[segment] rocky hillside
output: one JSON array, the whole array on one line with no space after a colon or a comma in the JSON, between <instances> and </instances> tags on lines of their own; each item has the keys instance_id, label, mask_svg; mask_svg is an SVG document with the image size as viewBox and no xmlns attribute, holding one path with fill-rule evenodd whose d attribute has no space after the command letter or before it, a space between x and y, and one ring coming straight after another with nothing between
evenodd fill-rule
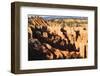
<instances>
[{"instance_id":1,"label":"rocky hillside","mask_svg":"<svg viewBox=\"0 0 100 76\"><path fill-rule=\"evenodd\" d=\"M32 16L28 18L28 48L29 60L40 60L57 59L67 59L82 58L86 58L87 56L87 49L88 45L87 44L88 40L86 39L88 39L87 28L87 20L83 19L65 19L67 18L62 19L58 18L60 19L55 19L47 20L42 17L38 16Z\"/></svg>"}]
</instances>

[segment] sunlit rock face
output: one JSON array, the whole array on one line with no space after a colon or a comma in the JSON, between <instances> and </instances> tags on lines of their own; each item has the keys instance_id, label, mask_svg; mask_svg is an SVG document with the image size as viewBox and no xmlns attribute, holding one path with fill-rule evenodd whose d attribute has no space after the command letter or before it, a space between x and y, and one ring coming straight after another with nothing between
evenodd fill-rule
<instances>
[{"instance_id":1,"label":"sunlit rock face","mask_svg":"<svg viewBox=\"0 0 100 76\"><path fill-rule=\"evenodd\" d=\"M88 29L87 31L88 23L87 24L88 20L86 17L59 17L43 16L30 16L28 19L28 60L44 60L61 59L74 59L83 58L87 58L88 40Z\"/></svg>"}]
</instances>

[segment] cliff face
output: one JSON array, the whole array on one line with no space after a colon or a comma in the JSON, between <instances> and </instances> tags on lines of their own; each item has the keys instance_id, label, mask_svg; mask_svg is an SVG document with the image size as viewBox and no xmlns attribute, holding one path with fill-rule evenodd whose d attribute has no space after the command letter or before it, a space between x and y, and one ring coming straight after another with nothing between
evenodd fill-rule
<instances>
[{"instance_id":1,"label":"cliff face","mask_svg":"<svg viewBox=\"0 0 100 76\"><path fill-rule=\"evenodd\" d=\"M87 49L88 45L87 45L88 40L86 39L88 39L87 26L87 20L77 19L62 19L58 18L60 19L55 19L47 20L43 18L38 16L33 16L35 17L30 17L28 20L28 48L29 60L40 60L57 59L67 59L82 58L86 58L87 56Z\"/></svg>"}]
</instances>

